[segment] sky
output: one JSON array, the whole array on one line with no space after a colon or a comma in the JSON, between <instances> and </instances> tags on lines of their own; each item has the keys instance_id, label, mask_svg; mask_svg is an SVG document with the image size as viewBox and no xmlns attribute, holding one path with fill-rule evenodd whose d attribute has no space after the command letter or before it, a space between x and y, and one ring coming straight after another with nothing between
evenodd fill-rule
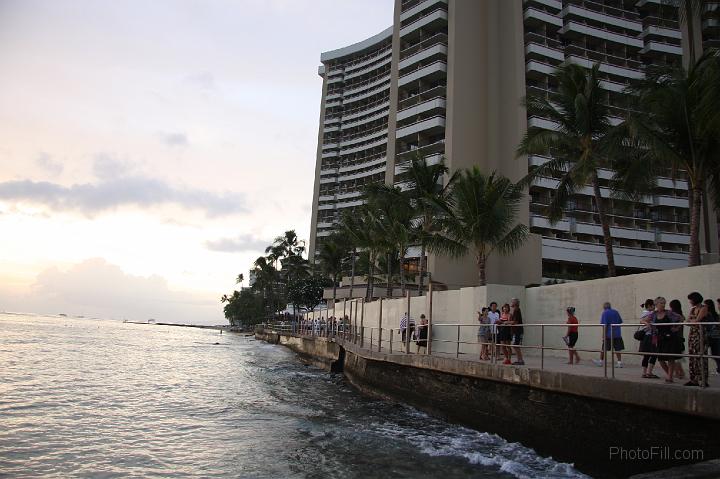
<instances>
[{"instance_id":1,"label":"sky","mask_svg":"<svg viewBox=\"0 0 720 479\"><path fill-rule=\"evenodd\" d=\"M322 80L317 74L320 53L349 45L382 31L392 23L393 0L122 0L0 0L0 305L0 310L204 324L225 324L219 297L234 290L236 276L245 273L273 238L292 228L305 240L309 231Z\"/></svg>"}]
</instances>

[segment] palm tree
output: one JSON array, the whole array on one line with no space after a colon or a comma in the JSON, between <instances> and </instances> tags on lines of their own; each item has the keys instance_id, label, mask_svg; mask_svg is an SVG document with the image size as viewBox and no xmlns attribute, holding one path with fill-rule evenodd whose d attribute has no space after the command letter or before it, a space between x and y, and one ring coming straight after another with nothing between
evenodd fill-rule
<instances>
[{"instance_id":1,"label":"palm tree","mask_svg":"<svg viewBox=\"0 0 720 479\"><path fill-rule=\"evenodd\" d=\"M262 292L265 303L269 313L271 313L275 306L274 303L274 285L278 275L277 270L270 260L264 256L259 256L253 264L253 270L256 280L253 288Z\"/></svg>"},{"instance_id":2,"label":"palm tree","mask_svg":"<svg viewBox=\"0 0 720 479\"><path fill-rule=\"evenodd\" d=\"M413 222L415 230L414 234L420 244L419 280L418 289L421 296L424 289L425 257L427 246L433 235L438 232L440 221L447 209L446 204L453 184L457 177L457 172L450 176L443 184L443 180L448 171L442 159L438 164L429 165L422 156L416 155L410 162L401 169L401 174L408 189L407 194L410 199L411 206L415 209L418 216Z\"/></svg>"},{"instance_id":3,"label":"palm tree","mask_svg":"<svg viewBox=\"0 0 720 479\"><path fill-rule=\"evenodd\" d=\"M236 283L241 285L241 289L244 281L244 276L242 273L238 275L236 279Z\"/></svg>"},{"instance_id":4,"label":"palm tree","mask_svg":"<svg viewBox=\"0 0 720 479\"><path fill-rule=\"evenodd\" d=\"M720 57L717 51L709 50L687 70L681 67L652 67L647 69L644 78L633 83L628 90L634 101L634 109L617 129L614 151L622 153L630 149L631 154L618 154L623 159L616 164L618 188L637 193L650 193L656 186L656 177L670 173L674 180L678 171L684 171L689 184L690 208L690 236L689 267L701 264L699 237L704 194L709 186L716 205L720 206L720 113Z\"/></svg>"},{"instance_id":5,"label":"palm tree","mask_svg":"<svg viewBox=\"0 0 720 479\"><path fill-rule=\"evenodd\" d=\"M367 205L362 205L343 215L340 222L339 227L341 234L345 235L348 241L353 246L353 269L351 273L354 279L354 261L356 250L366 250L368 257L368 271L366 291L366 299L370 300L373 296L374 284L375 265L377 261L377 256L382 247L380 239L376 234L377 230L376 217L371 212ZM351 278L351 291L355 280Z\"/></svg>"},{"instance_id":6,"label":"palm tree","mask_svg":"<svg viewBox=\"0 0 720 479\"><path fill-rule=\"evenodd\" d=\"M339 235L343 237L344 241L350 245L350 250L351 272L349 297L352 298L353 294L355 274L357 254L358 247L363 243L362 233L360 230L360 225L355 215L351 212L346 212L341 216L341 220L334 226Z\"/></svg>"},{"instance_id":7,"label":"palm tree","mask_svg":"<svg viewBox=\"0 0 720 479\"><path fill-rule=\"evenodd\" d=\"M486 265L488 257L495 252L504 255L510 254L522 245L529 233L526 224L516 224L516 215L522 199L522 190L508 179L493 173L488 176L484 174L476 167L462 172L455 181L449 201L451 214L442 220L446 237L442 241L430 240L430 250L443 254L460 257L470 251L474 252L480 286L486 285Z\"/></svg>"},{"instance_id":8,"label":"palm tree","mask_svg":"<svg viewBox=\"0 0 720 479\"><path fill-rule=\"evenodd\" d=\"M572 196L588 184L592 185L596 210L602 230L608 265L608 275L612 277L616 274L610 227L602 197L598 172L602 168L608 168L610 163L604 153L607 149L608 133L612 127L609 117L609 109L603 100L603 91L600 87L599 63L588 69L576 64L568 64L556 70L552 77L558 85L558 92L550 94L548 98L529 95L524 102L529 117L535 116L549 120L558 125L551 130L536 126L529 127L517 150L518 155L547 155L552 157L549 161L531 171L521 183L525 186L537 177L548 177L560 180L548 208L548 218L553 225L563 217L563 211Z\"/></svg>"},{"instance_id":9,"label":"palm tree","mask_svg":"<svg viewBox=\"0 0 720 479\"><path fill-rule=\"evenodd\" d=\"M388 280L387 285L388 297L392 297L392 285L391 281L393 257L397 255L399 263L399 274L402 292L404 296L406 288L403 268L408 247L413 240L413 233L412 222L414 214L409 198L399 187L377 183L369 186L366 190L369 208L375 216L375 234L386 254L386 265L388 272Z\"/></svg>"},{"instance_id":10,"label":"palm tree","mask_svg":"<svg viewBox=\"0 0 720 479\"><path fill-rule=\"evenodd\" d=\"M326 238L323 242L316 257L319 262L321 270L333 279L333 304L336 300L336 291L339 277L342 273L343 260L347 255L347 246L343 236L336 233Z\"/></svg>"}]
</instances>

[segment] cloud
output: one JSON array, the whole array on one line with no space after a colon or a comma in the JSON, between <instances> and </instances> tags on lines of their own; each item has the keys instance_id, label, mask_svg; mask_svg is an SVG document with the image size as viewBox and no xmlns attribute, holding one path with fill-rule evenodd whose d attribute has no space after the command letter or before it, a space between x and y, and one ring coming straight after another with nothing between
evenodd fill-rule
<instances>
[{"instance_id":1,"label":"cloud","mask_svg":"<svg viewBox=\"0 0 720 479\"><path fill-rule=\"evenodd\" d=\"M192 86L204 91L209 92L216 90L216 84L214 76L208 72L202 72L200 73L186 76L184 81Z\"/></svg>"},{"instance_id":2,"label":"cloud","mask_svg":"<svg viewBox=\"0 0 720 479\"><path fill-rule=\"evenodd\" d=\"M36 157L35 163L41 168L45 170L53 176L57 176L61 174L64 170L64 166L59 162L53 160L51 156L48 153L42 152Z\"/></svg>"},{"instance_id":3,"label":"cloud","mask_svg":"<svg viewBox=\"0 0 720 479\"><path fill-rule=\"evenodd\" d=\"M111 179L126 175L133 169L133 165L129 162L120 160L110 154L104 153L100 153L95 155L93 163L93 172L96 177L100 179Z\"/></svg>"},{"instance_id":4,"label":"cloud","mask_svg":"<svg viewBox=\"0 0 720 479\"><path fill-rule=\"evenodd\" d=\"M215 240L209 240L205 242L205 247L212 251L230 253L250 251L256 251L263 252L269 243L270 242L258 239L248 234L244 234L234 238L222 238Z\"/></svg>"},{"instance_id":5,"label":"cloud","mask_svg":"<svg viewBox=\"0 0 720 479\"><path fill-rule=\"evenodd\" d=\"M188 146L188 139L186 134L182 133L163 133L162 136L163 142L167 145L172 147L177 146Z\"/></svg>"},{"instance_id":6,"label":"cloud","mask_svg":"<svg viewBox=\"0 0 720 479\"><path fill-rule=\"evenodd\" d=\"M44 205L54 211L76 211L90 216L128 206L147 208L167 204L174 204L184 208L203 211L207 216L213 217L247 212L246 201L243 195L235 193L216 193L205 190L172 186L159 179L137 176L101 180L96 183L75 184L71 186L65 186L55 183L42 181L22 180L0 182L0 200L31 203Z\"/></svg>"},{"instance_id":7,"label":"cloud","mask_svg":"<svg viewBox=\"0 0 720 479\"><path fill-rule=\"evenodd\" d=\"M74 265L66 272L54 267L47 269L38 275L34 285L24 292L11 294L0 291L0 310L11 310L55 314L61 313L111 319L127 319L143 321L152 318L160 322L168 322L202 324L225 324L219 299L210 294L199 294L170 290L165 279L159 276L142 277L127 274L118 267L101 258L93 258Z\"/></svg>"}]
</instances>

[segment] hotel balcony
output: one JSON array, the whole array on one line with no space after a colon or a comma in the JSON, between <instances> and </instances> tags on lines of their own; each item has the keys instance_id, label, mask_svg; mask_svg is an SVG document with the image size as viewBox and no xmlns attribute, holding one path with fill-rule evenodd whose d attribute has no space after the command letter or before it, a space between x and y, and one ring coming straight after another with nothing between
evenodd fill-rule
<instances>
[{"instance_id":1,"label":"hotel balcony","mask_svg":"<svg viewBox=\"0 0 720 479\"><path fill-rule=\"evenodd\" d=\"M548 238L542 238L542 255L544 259L575 263L602 265L608 264L605 249L603 244ZM623 267L649 269L666 269L681 268L687 266L687 254L683 253L646 249L613 246L613 250L616 266Z\"/></svg>"},{"instance_id":2,"label":"hotel balcony","mask_svg":"<svg viewBox=\"0 0 720 479\"><path fill-rule=\"evenodd\" d=\"M682 50L681 46L662 42L658 41L646 41L644 46L639 53L644 54L653 54L651 53L666 54L666 53L682 56Z\"/></svg>"},{"instance_id":3,"label":"hotel balcony","mask_svg":"<svg viewBox=\"0 0 720 479\"><path fill-rule=\"evenodd\" d=\"M417 2L412 6L408 8L403 10L400 16L401 23L406 21L428 9L433 6L437 4L443 4L447 5L447 0L421 0Z\"/></svg>"},{"instance_id":4,"label":"hotel balcony","mask_svg":"<svg viewBox=\"0 0 720 479\"><path fill-rule=\"evenodd\" d=\"M448 49L447 44L440 42L421 50L399 62L398 68L402 75L411 67L417 64L417 63L431 59L445 60L447 57Z\"/></svg>"},{"instance_id":5,"label":"hotel balcony","mask_svg":"<svg viewBox=\"0 0 720 479\"><path fill-rule=\"evenodd\" d=\"M396 129L396 138L399 139L418 134L419 132L427 133L440 132L444 130L445 126L445 116L436 116Z\"/></svg>"},{"instance_id":6,"label":"hotel balcony","mask_svg":"<svg viewBox=\"0 0 720 479\"><path fill-rule=\"evenodd\" d=\"M642 40L640 39L601 28L587 25L572 20L565 22L564 26L560 29L559 33L571 37L575 36L580 37L588 35L599 39L613 42L632 47L641 48L644 46Z\"/></svg>"},{"instance_id":7,"label":"hotel balcony","mask_svg":"<svg viewBox=\"0 0 720 479\"><path fill-rule=\"evenodd\" d=\"M563 27L563 22L560 17L537 8L527 7L524 11L523 17L525 22L529 25L534 25L538 26L547 23L559 27Z\"/></svg>"},{"instance_id":8,"label":"hotel balcony","mask_svg":"<svg viewBox=\"0 0 720 479\"><path fill-rule=\"evenodd\" d=\"M445 110L446 106L446 101L444 97L437 97L411 107L406 108L397 112L397 121L399 122L414 117L414 116L429 112L433 110Z\"/></svg>"},{"instance_id":9,"label":"hotel balcony","mask_svg":"<svg viewBox=\"0 0 720 479\"><path fill-rule=\"evenodd\" d=\"M440 27L447 24L448 15L444 5L439 8L428 13L422 16L410 23L400 29L400 37L406 37L422 28L422 29L427 30Z\"/></svg>"},{"instance_id":10,"label":"hotel balcony","mask_svg":"<svg viewBox=\"0 0 720 479\"><path fill-rule=\"evenodd\" d=\"M406 74L398 79L398 85L399 87L421 79L426 79L430 80L446 76L447 66L446 61L437 61L433 63Z\"/></svg>"},{"instance_id":11,"label":"hotel balcony","mask_svg":"<svg viewBox=\"0 0 720 479\"><path fill-rule=\"evenodd\" d=\"M603 24L610 25L638 33L642 31L642 24L640 20L640 16L635 12L612 7L590 1L575 1L581 5L569 3L562 11L560 15L564 19L570 19L575 18L581 21L591 21Z\"/></svg>"}]
</instances>

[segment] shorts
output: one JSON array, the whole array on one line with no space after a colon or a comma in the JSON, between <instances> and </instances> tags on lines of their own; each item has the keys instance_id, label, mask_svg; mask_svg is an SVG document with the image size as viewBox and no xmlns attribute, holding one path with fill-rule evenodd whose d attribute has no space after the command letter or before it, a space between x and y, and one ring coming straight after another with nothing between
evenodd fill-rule
<instances>
[{"instance_id":1,"label":"shorts","mask_svg":"<svg viewBox=\"0 0 720 479\"><path fill-rule=\"evenodd\" d=\"M612 348L616 351L620 351L624 350L624 343L622 337L615 337L617 338L612 338ZM603 348L606 352L611 350L611 343L606 340L610 338L606 338L606 339L603 343Z\"/></svg>"},{"instance_id":2,"label":"shorts","mask_svg":"<svg viewBox=\"0 0 720 479\"><path fill-rule=\"evenodd\" d=\"M523 334L521 333L517 333L513 335L512 336L512 342L511 340L512 345L522 345Z\"/></svg>"},{"instance_id":3,"label":"shorts","mask_svg":"<svg viewBox=\"0 0 720 479\"><path fill-rule=\"evenodd\" d=\"M575 344L577 343L578 337L578 333L576 332L572 332L568 334L568 347L570 348L574 348Z\"/></svg>"}]
</instances>

